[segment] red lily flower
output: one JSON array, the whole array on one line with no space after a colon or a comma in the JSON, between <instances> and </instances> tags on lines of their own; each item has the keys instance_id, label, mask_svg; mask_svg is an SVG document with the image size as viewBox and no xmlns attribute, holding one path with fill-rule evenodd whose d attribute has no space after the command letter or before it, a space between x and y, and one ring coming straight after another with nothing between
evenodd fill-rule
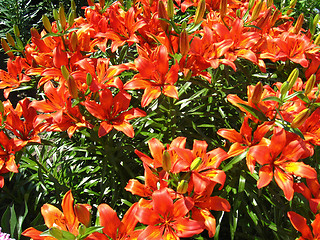
<instances>
[{"instance_id":1,"label":"red lily flower","mask_svg":"<svg viewBox=\"0 0 320 240\"><path fill-rule=\"evenodd\" d=\"M49 228L55 227L57 229L69 232L76 236L79 234L78 229L80 222L75 212L74 207L74 199L70 189L65 195L62 200L62 204L61 204L63 212L62 212L56 207L49 204L44 204L41 209L41 213L45 221L45 225ZM32 227L30 227L23 232L22 235L29 237L35 240L50 240L55 238L48 237L39 235L43 233L42 232ZM87 212L91 207L84 203L84 208L81 210Z\"/></svg>"},{"instance_id":2,"label":"red lily flower","mask_svg":"<svg viewBox=\"0 0 320 240\"><path fill-rule=\"evenodd\" d=\"M229 151L228 152L229 157L233 157L239 155L248 149L248 148L257 144L262 140L265 134L269 131L273 124L274 123L268 122L266 122L261 125L258 126L254 132L252 137L252 129L249 125L249 118L250 117L246 116L245 117L240 130L240 133L233 129L219 129L217 133L219 135L225 138L231 142L233 143L230 147Z\"/></svg>"},{"instance_id":3,"label":"red lily flower","mask_svg":"<svg viewBox=\"0 0 320 240\"><path fill-rule=\"evenodd\" d=\"M217 183L221 184L221 189L224 184L226 176L222 170L217 169L221 163L223 161L229 157L225 151L220 148L215 149L209 152L206 152L208 144L204 141L194 141L193 150L178 148L174 149L180 158L177 162L177 167L178 165L181 171L191 171L191 180L189 183L189 188L193 187L195 193L201 195L205 190L208 185L212 183L216 184Z\"/></svg>"},{"instance_id":4,"label":"red lily flower","mask_svg":"<svg viewBox=\"0 0 320 240\"><path fill-rule=\"evenodd\" d=\"M18 171L18 167L15 162L15 152L21 150L21 147L17 147L15 144L13 139L9 139L6 134L2 131L0 131L0 174L3 174L8 172L12 172L17 173ZM4 177L0 175L0 187L1 189L4 185Z\"/></svg>"},{"instance_id":5,"label":"red lily flower","mask_svg":"<svg viewBox=\"0 0 320 240\"><path fill-rule=\"evenodd\" d=\"M36 120L38 116L36 110L30 106L30 100L26 98L18 102L16 109L14 109L9 101L5 102L5 108L9 109L6 117L5 124L6 129L10 130L14 133L16 137L14 139L16 146L24 147L27 143L31 142L35 143L39 143L42 141L38 135L40 132L44 130L45 124ZM24 120L20 119L23 115Z\"/></svg>"},{"instance_id":6,"label":"red lily flower","mask_svg":"<svg viewBox=\"0 0 320 240\"><path fill-rule=\"evenodd\" d=\"M253 172L255 163L257 162L262 165L259 171L259 179L256 187L261 188L268 185L274 176L276 182L283 191L287 200L291 201L294 193L293 184L293 175L311 179L318 177L316 171L311 167L301 162L296 162L300 159L310 156L310 152L301 139L287 142L285 130L275 126L273 136L267 145L256 145L250 148L247 155L247 165L251 172Z\"/></svg>"},{"instance_id":7,"label":"red lily flower","mask_svg":"<svg viewBox=\"0 0 320 240\"><path fill-rule=\"evenodd\" d=\"M140 72L134 76L132 80L128 81L124 86L124 90L137 89L145 89L141 102L142 107L144 107L151 103L151 101L159 97L161 92L165 95L172 98L178 99L178 93L176 88L174 85L178 79L179 64L175 63L169 70L169 60L167 48L165 46L161 45L151 52L150 54L145 50L138 46L139 57L134 61L136 69Z\"/></svg>"},{"instance_id":8,"label":"red lily flower","mask_svg":"<svg viewBox=\"0 0 320 240\"><path fill-rule=\"evenodd\" d=\"M298 193L300 193L309 201L309 205L312 212L315 214L318 212L318 206L320 202L320 185L317 179L316 178L314 179L306 179L307 186L302 182L298 183L294 183L294 191Z\"/></svg>"},{"instance_id":9,"label":"red lily flower","mask_svg":"<svg viewBox=\"0 0 320 240\"><path fill-rule=\"evenodd\" d=\"M181 237L192 237L193 235L201 233L203 231L204 225L200 222L195 221L188 218L186 216L189 211L190 205L189 208L186 204L186 202L182 197L174 202L170 196L166 188L164 188L154 192L152 196L152 204L145 204L145 202L142 198L139 202L139 205L136 212L136 217L138 221L144 224L148 225L141 233L138 238L138 240L155 239L175 239L177 240Z\"/></svg>"},{"instance_id":10,"label":"red lily flower","mask_svg":"<svg viewBox=\"0 0 320 240\"><path fill-rule=\"evenodd\" d=\"M298 214L292 211L286 213L295 229L301 233L303 235L297 240L315 240L320 238L320 214L317 214L314 221L311 224L311 225L313 229L312 233L307 223L307 221L305 218Z\"/></svg>"},{"instance_id":11,"label":"red lily flower","mask_svg":"<svg viewBox=\"0 0 320 240\"><path fill-rule=\"evenodd\" d=\"M14 89L20 87L21 83L30 81L30 77L26 76L28 75L23 74L23 68L24 70L27 66L28 67L25 61L25 59L20 58L22 57L17 57L15 60L9 59L7 64L8 72L4 71L5 70L0 69L0 89L4 89L4 97L7 98L9 97L9 93Z\"/></svg>"},{"instance_id":12,"label":"red lily flower","mask_svg":"<svg viewBox=\"0 0 320 240\"><path fill-rule=\"evenodd\" d=\"M103 230L103 234L96 232L88 236L85 240L106 240L110 239L117 240L125 240L136 239L141 232L141 230L133 231L138 221L135 217L136 212L138 203L134 203L129 209L123 217L122 221L118 218L117 214L109 205L105 204L100 204L98 207L100 225L104 227Z\"/></svg>"},{"instance_id":13,"label":"red lily flower","mask_svg":"<svg viewBox=\"0 0 320 240\"><path fill-rule=\"evenodd\" d=\"M134 137L134 131L132 126L130 125L129 120L139 117L143 117L147 114L145 112L137 108L132 108L128 110L131 98L131 95L124 91L120 91L113 99L110 89L106 89L99 92L100 104L96 102L91 100L90 101L86 100L84 104L87 110L95 117L102 120L99 129L98 134L100 138L108 133L114 128L119 131L121 131L125 134L130 137Z\"/></svg>"}]
</instances>

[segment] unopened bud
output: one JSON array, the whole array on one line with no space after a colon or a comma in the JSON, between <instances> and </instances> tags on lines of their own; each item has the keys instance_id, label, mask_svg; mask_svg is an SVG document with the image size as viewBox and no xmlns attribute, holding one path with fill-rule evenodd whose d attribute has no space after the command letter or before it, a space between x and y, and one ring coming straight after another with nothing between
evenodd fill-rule
<instances>
[{"instance_id":1,"label":"unopened bud","mask_svg":"<svg viewBox=\"0 0 320 240\"><path fill-rule=\"evenodd\" d=\"M300 33L298 32L301 30L304 19L304 15L305 14L301 13L298 18L296 23L292 31L294 34Z\"/></svg>"},{"instance_id":2,"label":"unopened bud","mask_svg":"<svg viewBox=\"0 0 320 240\"><path fill-rule=\"evenodd\" d=\"M91 214L90 212L91 206L87 204L77 204L74 206L74 210L75 214L79 221L81 223L86 227L90 227L91 223Z\"/></svg>"},{"instance_id":3,"label":"unopened bud","mask_svg":"<svg viewBox=\"0 0 320 240\"><path fill-rule=\"evenodd\" d=\"M260 102L263 91L263 86L261 82L258 82L254 88L251 99L251 102L254 104L258 104Z\"/></svg>"},{"instance_id":4,"label":"unopened bud","mask_svg":"<svg viewBox=\"0 0 320 240\"><path fill-rule=\"evenodd\" d=\"M200 2L199 2L196 10L194 23L195 25L199 24L202 20L206 10L206 4L205 0L200 0Z\"/></svg>"},{"instance_id":5,"label":"unopened bud","mask_svg":"<svg viewBox=\"0 0 320 240\"><path fill-rule=\"evenodd\" d=\"M181 180L177 187L177 193L181 194L185 194L187 192L188 188L188 182L185 180Z\"/></svg>"},{"instance_id":6,"label":"unopened bud","mask_svg":"<svg viewBox=\"0 0 320 240\"><path fill-rule=\"evenodd\" d=\"M299 72L298 68L295 68L290 74L287 80L288 84L289 82L288 86L288 90L289 90L293 87L295 83L298 78L299 74Z\"/></svg>"},{"instance_id":7,"label":"unopened bud","mask_svg":"<svg viewBox=\"0 0 320 240\"><path fill-rule=\"evenodd\" d=\"M291 14L296 5L297 1L298 0L291 0L289 5L289 9L288 9L286 14L289 15Z\"/></svg>"},{"instance_id":8,"label":"unopened bud","mask_svg":"<svg viewBox=\"0 0 320 240\"><path fill-rule=\"evenodd\" d=\"M1 39L1 44L4 51L10 58L13 58L14 56L12 52L11 53L11 49L8 44L4 39Z\"/></svg>"},{"instance_id":9,"label":"unopened bud","mask_svg":"<svg viewBox=\"0 0 320 240\"><path fill-rule=\"evenodd\" d=\"M314 43L316 45L320 45L320 33L315 40Z\"/></svg>"},{"instance_id":10,"label":"unopened bud","mask_svg":"<svg viewBox=\"0 0 320 240\"><path fill-rule=\"evenodd\" d=\"M74 0L71 0L71 8L75 13L76 11L76 4Z\"/></svg>"},{"instance_id":11,"label":"unopened bud","mask_svg":"<svg viewBox=\"0 0 320 240\"><path fill-rule=\"evenodd\" d=\"M69 27L73 27L72 26L74 23L75 16L75 12L73 11L71 11L68 17L68 21Z\"/></svg>"},{"instance_id":12,"label":"unopened bud","mask_svg":"<svg viewBox=\"0 0 320 240\"><path fill-rule=\"evenodd\" d=\"M100 7L103 8L104 8L105 4L105 0L99 0Z\"/></svg>"},{"instance_id":13,"label":"unopened bud","mask_svg":"<svg viewBox=\"0 0 320 240\"><path fill-rule=\"evenodd\" d=\"M289 85L288 81L285 81L281 86L280 90L281 96L285 96L286 94L289 90Z\"/></svg>"},{"instance_id":14,"label":"unopened bud","mask_svg":"<svg viewBox=\"0 0 320 240\"><path fill-rule=\"evenodd\" d=\"M51 32L52 31L52 27L50 22L47 16L45 15L42 16L42 21L44 26L47 31L47 32Z\"/></svg>"},{"instance_id":15,"label":"unopened bud","mask_svg":"<svg viewBox=\"0 0 320 240\"><path fill-rule=\"evenodd\" d=\"M221 19L222 18L224 18L227 12L227 0L221 0L220 3L220 8L219 10Z\"/></svg>"},{"instance_id":16,"label":"unopened bud","mask_svg":"<svg viewBox=\"0 0 320 240\"><path fill-rule=\"evenodd\" d=\"M273 0L267 0L267 8L270 8L273 4Z\"/></svg>"},{"instance_id":17,"label":"unopened bud","mask_svg":"<svg viewBox=\"0 0 320 240\"><path fill-rule=\"evenodd\" d=\"M160 0L158 3L158 14L159 18L166 19L168 19L167 11L166 11L164 3ZM162 29L166 32L168 30L169 24L165 21L160 19L159 22Z\"/></svg>"},{"instance_id":18,"label":"unopened bud","mask_svg":"<svg viewBox=\"0 0 320 240\"><path fill-rule=\"evenodd\" d=\"M62 65L61 68L61 72L63 76L65 79L66 81L69 77L69 72L65 65Z\"/></svg>"},{"instance_id":19,"label":"unopened bud","mask_svg":"<svg viewBox=\"0 0 320 240\"><path fill-rule=\"evenodd\" d=\"M94 1L92 0L87 0L89 6L94 6Z\"/></svg>"},{"instance_id":20,"label":"unopened bud","mask_svg":"<svg viewBox=\"0 0 320 240\"><path fill-rule=\"evenodd\" d=\"M11 34L10 33L6 33L6 38L9 44L14 47L15 46L15 42Z\"/></svg>"},{"instance_id":21,"label":"unopened bud","mask_svg":"<svg viewBox=\"0 0 320 240\"><path fill-rule=\"evenodd\" d=\"M59 14L57 10L55 9L53 9L53 16L56 21L60 20L59 19Z\"/></svg>"},{"instance_id":22,"label":"unopened bud","mask_svg":"<svg viewBox=\"0 0 320 240\"><path fill-rule=\"evenodd\" d=\"M20 36L20 31L17 25L14 25L13 28L15 36L18 37Z\"/></svg>"},{"instance_id":23,"label":"unopened bud","mask_svg":"<svg viewBox=\"0 0 320 240\"><path fill-rule=\"evenodd\" d=\"M77 36L76 32L72 32L71 34L71 38L70 42L72 50L72 51L76 51L79 44L78 40L78 36Z\"/></svg>"},{"instance_id":24,"label":"unopened bud","mask_svg":"<svg viewBox=\"0 0 320 240\"><path fill-rule=\"evenodd\" d=\"M41 38L41 36L37 30L38 29L35 29L34 27L30 29L31 35L33 37L39 39Z\"/></svg>"},{"instance_id":25,"label":"unopened bud","mask_svg":"<svg viewBox=\"0 0 320 240\"><path fill-rule=\"evenodd\" d=\"M278 9L276 9L273 13L273 14L270 20L270 27L273 27L278 19L279 14L280 16L281 11Z\"/></svg>"},{"instance_id":26,"label":"unopened bud","mask_svg":"<svg viewBox=\"0 0 320 240\"><path fill-rule=\"evenodd\" d=\"M180 48L180 52L182 55L183 56L187 54L189 50L189 40L187 32L184 28L183 30L180 34L179 42Z\"/></svg>"},{"instance_id":27,"label":"unopened bud","mask_svg":"<svg viewBox=\"0 0 320 240\"><path fill-rule=\"evenodd\" d=\"M314 74L312 74L309 78L306 84L305 91L305 95L307 95L311 92L314 87L316 80L316 75Z\"/></svg>"},{"instance_id":28,"label":"unopened bud","mask_svg":"<svg viewBox=\"0 0 320 240\"><path fill-rule=\"evenodd\" d=\"M263 4L263 0L260 0L255 6L252 12L251 21L255 21L258 17L261 11Z\"/></svg>"},{"instance_id":29,"label":"unopened bud","mask_svg":"<svg viewBox=\"0 0 320 240\"><path fill-rule=\"evenodd\" d=\"M68 89L70 94L72 97L72 98L77 99L78 97L78 91L76 83L74 78L70 75L69 76L69 77L66 82L67 84Z\"/></svg>"},{"instance_id":30,"label":"unopened bud","mask_svg":"<svg viewBox=\"0 0 320 240\"><path fill-rule=\"evenodd\" d=\"M164 171L169 172L171 169L171 158L169 153L167 153L169 152L165 150L163 153L162 158L162 166L163 170L166 170Z\"/></svg>"},{"instance_id":31,"label":"unopened bud","mask_svg":"<svg viewBox=\"0 0 320 240\"><path fill-rule=\"evenodd\" d=\"M293 128L297 128L301 126L306 120L310 115L311 114L311 110L307 108L305 109L298 114L293 120L291 124L292 129Z\"/></svg>"},{"instance_id":32,"label":"unopened bud","mask_svg":"<svg viewBox=\"0 0 320 240\"><path fill-rule=\"evenodd\" d=\"M248 6L248 10L251 10L253 8L255 1L256 0L249 0Z\"/></svg>"},{"instance_id":33,"label":"unopened bud","mask_svg":"<svg viewBox=\"0 0 320 240\"><path fill-rule=\"evenodd\" d=\"M167 14L169 18L169 19L173 19L174 13L174 7L173 0L168 0L167 3Z\"/></svg>"},{"instance_id":34,"label":"unopened bud","mask_svg":"<svg viewBox=\"0 0 320 240\"><path fill-rule=\"evenodd\" d=\"M2 101L0 99L0 113L2 113L3 115L4 111L4 106Z\"/></svg>"},{"instance_id":35,"label":"unopened bud","mask_svg":"<svg viewBox=\"0 0 320 240\"><path fill-rule=\"evenodd\" d=\"M78 229L80 235L85 235L86 231L86 226L85 226L82 224L81 224Z\"/></svg>"},{"instance_id":36,"label":"unopened bud","mask_svg":"<svg viewBox=\"0 0 320 240\"><path fill-rule=\"evenodd\" d=\"M190 170L192 171L197 169L200 165L202 162L202 158L198 157L195 159L194 159L190 166Z\"/></svg>"},{"instance_id":37,"label":"unopened bud","mask_svg":"<svg viewBox=\"0 0 320 240\"><path fill-rule=\"evenodd\" d=\"M59 229L55 227L53 227L49 229L49 231L50 235L57 239L62 239L63 237L63 235L62 230Z\"/></svg>"},{"instance_id":38,"label":"unopened bud","mask_svg":"<svg viewBox=\"0 0 320 240\"><path fill-rule=\"evenodd\" d=\"M92 75L89 73L87 73L86 80L87 85L90 86L92 82Z\"/></svg>"},{"instance_id":39,"label":"unopened bud","mask_svg":"<svg viewBox=\"0 0 320 240\"><path fill-rule=\"evenodd\" d=\"M62 29L64 30L66 26L66 18L64 8L63 6L60 6L59 11L59 19Z\"/></svg>"}]
</instances>

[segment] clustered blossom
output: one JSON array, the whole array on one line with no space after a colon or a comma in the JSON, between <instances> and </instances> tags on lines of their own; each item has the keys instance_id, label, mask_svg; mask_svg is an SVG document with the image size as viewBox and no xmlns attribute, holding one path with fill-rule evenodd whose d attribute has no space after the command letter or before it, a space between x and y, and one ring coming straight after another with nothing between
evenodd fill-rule
<instances>
[{"instance_id":1,"label":"clustered blossom","mask_svg":"<svg viewBox=\"0 0 320 240\"><path fill-rule=\"evenodd\" d=\"M114 131L132 138L135 132L129 121L148 115L145 111L132 106L132 90L144 90L139 103L143 109L162 95L179 100L178 78L190 79L195 76L210 82L212 77L207 69L223 65L237 71L237 59L244 59L254 64L263 72L267 71L266 62L290 61L306 69L304 77L309 80L304 83L295 69L286 81L264 86L260 83L248 86L247 101L234 94L227 95L228 101L239 109L244 117L240 131L233 129L221 129L216 133L232 143L227 152L220 148L207 151L208 144L204 141L194 140L192 149L186 148L186 137L177 137L168 146L154 138L148 142L151 157L136 148L135 152L141 160L145 171L144 183L132 178L125 189L142 198L133 204L121 220L108 204L98 205L99 220L102 230L83 235L83 226L91 227L91 206L84 204L75 204L70 190L62 199L62 211L48 203L43 206L41 212L51 235L56 231L89 240L100 239L157 239L176 239L193 236L207 230L210 237L214 236L216 229L216 220L211 211L230 211L231 206L227 200L218 196L225 183L226 173L219 168L222 162L245 152L247 166L250 172L259 174L257 188L267 187L274 179L288 201L292 200L295 193L303 194L309 202L311 209L315 212L319 202L319 185L315 169L304 163L303 159L314 155L314 146L320 145L319 96L319 91L315 85L319 80L320 55L318 41L314 41L310 33L301 28L302 16L294 24L294 19L279 11L271 1L238 1L232 0L196 1L175 1L170 10L169 1L156 0L152 1L138 0L126 10L121 1L116 1L106 8L104 0L97 3L89 0L84 16L67 21L63 11L59 12L57 21L45 23L45 30L31 29L31 39L19 55L15 57L6 41L0 41L10 58L7 64L8 71L0 70L0 87L7 99L11 91L33 80L37 81L37 89L44 92L43 99L32 100L26 98L13 107L9 100L1 102L0 111L1 128L0 133L0 187L4 186L4 174L10 172L17 173L19 165L15 161L15 154L29 144L41 144L39 134L45 131L66 132L70 138L81 128L96 130L100 138ZM296 229L303 232L303 240L319 235L319 227L313 226L313 234L302 217L290 211L288 216ZM135 58L118 64L111 64L113 59L98 57L107 51L117 56L124 46L136 50ZM185 23L171 26L166 20L173 20L176 7L183 12L190 7L197 7L196 16L189 16ZM22 234L35 239L53 239L33 228L29 228ZM296 176L303 178L307 184L294 182ZM132 79L124 80L124 73L132 73ZM312 225L320 221L318 215ZM9 235L2 234L6 240Z\"/></svg>"}]
</instances>

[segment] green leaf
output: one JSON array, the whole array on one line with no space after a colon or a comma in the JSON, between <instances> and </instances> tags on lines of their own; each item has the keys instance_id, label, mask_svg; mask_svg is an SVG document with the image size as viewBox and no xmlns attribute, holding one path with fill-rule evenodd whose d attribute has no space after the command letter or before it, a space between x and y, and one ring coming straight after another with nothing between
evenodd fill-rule
<instances>
[{"instance_id":1,"label":"green leaf","mask_svg":"<svg viewBox=\"0 0 320 240\"><path fill-rule=\"evenodd\" d=\"M284 122L280 120L276 119L275 124L280 127L281 127L285 130L289 132L294 133L296 134L304 140L304 136L302 132L297 128L292 128L288 122L284 121Z\"/></svg>"},{"instance_id":2,"label":"green leaf","mask_svg":"<svg viewBox=\"0 0 320 240\"><path fill-rule=\"evenodd\" d=\"M282 102L280 98L273 96L269 96L271 97L267 97L261 100L264 101L275 101L281 104L282 104Z\"/></svg>"},{"instance_id":3,"label":"green leaf","mask_svg":"<svg viewBox=\"0 0 320 240\"><path fill-rule=\"evenodd\" d=\"M57 37L63 35L60 33L55 33L51 32L46 34L40 39L42 40L48 37Z\"/></svg>"},{"instance_id":4,"label":"green leaf","mask_svg":"<svg viewBox=\"0 0 320 240\"><path fill-rule=\"evenodd\" d=\"M261 112L254 108L245 104L239 103L237 104L240 105L242 107L256 118L263 122L268 120L266 116Z\"/></svg>"},{"instance_id":5,"label":"green leaf","mask_svg":"<svg viewBox=\"0 0 320 240\"><path fill-rule=\"evenodd\" d=\"M17 224L18 221L16 215L14 207L14 203L10 208L10 232L11 236L14 236L15 235L15 231Z\"/></svg>"},{"instance_id":6,"label":"green leaf","mask_svg":"<svg viewBox=\"0 0 320 240\"><path fill-rule=\"evenodd\" d=\"M303 95L304 96L302 91L299 91L295 92L292 94L288 96L283 99L284 102L290 100L290 99L299 95Z\"/></svg>"},{"instance_id":7,"label":"green leaf","mask_svg":"<svg viewBox=\"0 0 320 240\"><path fill-rule=\"evenodd\" d=\"M234 165L243 160L246 156L248 150L246 150L246 151L239 155L234 157L233 159L224 166L222 170L225 172L231 169L233 166Z\"/></svg>"}]
</instances>

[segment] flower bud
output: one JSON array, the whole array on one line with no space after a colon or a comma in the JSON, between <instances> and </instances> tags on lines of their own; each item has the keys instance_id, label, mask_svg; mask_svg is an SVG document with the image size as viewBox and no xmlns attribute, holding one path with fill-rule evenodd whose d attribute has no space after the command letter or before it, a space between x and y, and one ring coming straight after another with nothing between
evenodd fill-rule
<instances>
[{"instance_id":1,"label":"flower bud","mask_svg":"<svg viewBox=\"0 0 320 240\"><path fill-rule=\"evenodd\" d=\"M177 193L181 194L185 194L187 192L188 188L188 182L185 180L181 180L177 187Z\"/></svg>"},{"instance_id":2,"label":"flower bud","mask_svg":"<svg viewBox=\"0 0 320 240\"><path fill-rule=\"evenodd\" d=\"M293 120L291 124L292 129L293 128L297 128L301 126L306 120L310 115L311 114L311 110L307 108L305 109L298 114Z\"/></svg>"},{"instance_id":3,"label":"flower bud","mask_svg":"<svg viewBox=\"0 0 320 240\"><path fill-rule=\"evenodd\" d=\"M6 38L9 44L14 47L15 46L15 42L11 34L10 33L6 33Z\"/></svg>"},{"instance_id":4,"label":"flower bud","mask_svg":"<svg viewBox=\"0 0 320 240\"><path fill-rule=\"evenodd\" d=\"M320 45L320 33L315 40L314 43L316 45Z\"/></svg>"},{"instance_id":5,"label":"flower bud","mask_svg":"<svg viewBox=\"0 0 320 240\"><path fill-rule=\"evenodd\" d=\"M20 36L20 31L17 25L14 25L13 28L15 36L18 37Z\"/></svg>"},{"instance_id":6,"label":"flower bud","mask_svg":"<svg viewBox=\"0 0 320 240\"><path fill-rule=\"evenodd\" d=\"M168 19L167 11L166 11L163 1L160 0L158 3L158 17L164 19ZM166 32L168 30L169 24L167 22L163 20L159 20L160 25L162 29Z\"/></svg>"},{"instance_id":7,"label":"flower bud","mask_svg":"<svg viewBox=\"0 0 320 240\"><path fill-rule=\"evenodd\" d=\"M75 13L76 11L76 4L74 0L71 0L71 8Z\"/></svg>"},{"instance_id":8,"label":"flower bud","mask_svg":"<svg viewBox=\"0 0 320 240\"><path fill-rule=\"evenodd\" d=\"M71 35L70 43L71 45L72 51L76 51L79 44L78 40L78 36L77 36L76 32L72 32Z\"/></svg>"},{"instance_id":9,"label":"flower bud","mask_svg":"<svg viewBox=\"0 0 320 240\"><path fill-rule=\"evenodd\" d=\"M255 6L252 12L251 21L255 21L258 17L261 11L263 4L263 0L260 0Z\"/></svg>"},{"instance_id":10,"label":"flower bud","mask_svg":"<svg viewBox=\"0 0 320 240\"><path fill-rule=\"evenodd\" d=\"M50 22L47 16L45 15L42 16L42 21L44 26L47 31L47 32L51 32L52 31L52 27Z\"/></svg>"},{"instance_id":11,"label":"flower bud","mask_svg":"<svg viewBox=\"0 0 320 240\"><path fill-rule=\"evenodd\" d=\"M59 14L57 10L55 8L53 11L53 16L56 21L60 20L59 19Z\"/></svg>"},{"instance_id":12,"label":"flower bud","mask_svg":"<svg viewBox=\"0 0 320 240\"><path fill-rule=\"evenodd\" d=\"M274 11L269 23L270 27L273 27L278 19L279 14L280 16L281 11L278 9L277 9Z\"/></svg>"},{"instance_id":13,"label":"flower bud","mask_svg":"<svg viewBox=\"0 0 320 240\"><path fill-rule=\"evenodd\" d=\"M82 224L81 223L78 229L80 235L85 235L86 230L86 226L85 226Z\"/></svg>"},{"instance_id":14,"label":"flower bud","mask_svg":"<svg viewBox=\"0 0 320 240\"><path fill-rule=\"evenodd\" d=\"M68 17L68 21L69 27L73 27L72 26L74 23L75 16L75 12L73 11L71 11Z\"/></svg>"},{"instance_id":15,"label":"flower bud","mask_svg":"<svg viewBox=\"0 0 320 240\"><path fill-rule=\"evenodd\" d=\"M92 82L92 75L89 73L87 73L86 80L87 85L90 86Z\"/></svg>"},{"instance_id":16,"label":"flower bud","mask_svg":"<svg viewBox=\"0 0 320 240\"><path fill-rule=\"evenodd\" d=\"M75 204L74 209L75 214L79 221L81 223L86 227L90 227L91 223L91 216L90 209L91 211L91 206L87 204Z\"/></svg>"},{"instance_id":17,"label":"flower bud","mask_svg":"<svg viewBox=\"0 0 320 240\"><path fill-rule=\"evenodd\" d=\"M50 235L57 239L61 239L63 238L63 234L61 230L55 227L53 227L49 229L49 231Z\"/></svg>"},{"instance_id":18,"label":"flower bud","mask_svg":"<svg viewBox=\"0 0 320 240\"><path fill-rule=\"evenodd\" d=\"M290 15L295 7L295 6L297 2L297 0L291 0L289 5L289 9L288 9L286 14L289 15Z\"/></svg>"},{"instance_id":19,"label":"flower bud","mask_svg":"<svg viewBox=\"0 0 320 240\"><path fill-rule=\"evenodd\" d=\"M167 153L169 152L165 150L163 153L162 158L162 166L163 170L166 170L164 171L169 172L171 168L171 158L169 153Z\"/></svg>"},{"instance_id":20,"label":"flower bud","mask_svg":"<svg viewBox=\"0 0 320 240\"><path fill-rule=\"evenodd\" d=\"M281 96L285 96L286 94L289 90L289 85L288 81L285 81L281 86L280 90Z\"/></svg>"},{"instance_id":21,"label":"flower bud","mask_svg":"<svg viewBox=\"0 0 320 240\"><path fill-rule=\"evenodd\" d=\"M4 111L4 106L2 101L0 99L0 113L2 113L3 115Z\"/></svg>"},{"instance_id":22,"label":"flower bud","mask_svg":"<svg viewBox=\"0 0 320 240\"><path fill-rule=\"evenodd\" d=\"M251 10L253 8L255 1L256 0L249 0L248 6L248 10Z\"/></svg>"},{"instance_id":23,"label":"flower bud","mask_svg":"<svg viewBox=\"0 0 320 240\"><path fill-rule=\"evenodd\" d=\"M205 0L200 0L200 2L199 2L196 10L194 23L195 25L199 24L202 20L206 10L206 4Z\"/></svg>"},{"instance_id":24,"label":"flower bud","mask_svg":"<svg viewBox=\"0 0 320 240\"><path fill-rule=\"evenodd\" d=\"M298 78L299 74L299 72L298 68L295 68L290 74L287 80L288 84L289 82L288 87L288 91L293 87L295 83Z\"/></svg>"},{"instance_id":25,"label":"flower bud","mask_svg":"<svg viewBox=\"0 0 320 240\"><path fill-rule=\"evenodd\" d=\"M263 87L261 82L258 82L254 88L251 99L251 102L254 104L258 104L260 102L263 91Z\"/></svg>"},{"instance_id":26,"label":"flower bud","mask_svg":"<svg viewBox=\"0 0 320 240\"><path fill-rule=\"evenodd\" d=\"M316 80L316 75L314 74L312 74L308 80L306 84L305 91L305 95L308 95L312 90L315 84Z\"/></svg>"},{"instance_id":27,"label":"flower bud","mask_svg":"<svg viewBox=\"0 0 320 240\"><path fill-rule=\"evenodd\" d=\"M180 52L182 55L183 56L187 54L189 50L189 40L187 32L184 28L180 34L179 42L180 48Z\"/></svg>"},{"instance_id":28,"label":"flower bud","mask_svg":"<svg viewBox=\"0 0 320 240\"><path fill-rule=\"evenodd\" d=\"M267 8L270 8L273 4L273 0L267 0Z\"/></svg>"},{"instance_id":29,"label":"flower bud","mask_svg":"<svg viewBox=\"0 0 320 240\"><path fill-rule=\"evenodd\" d=\"M62 65L61 68L61 72L63 76L65 79L66 81L69 77L69 72L65 65Z\"/></svg>"},{"instance_id":30,"label":"flower bud","mask_svg":"<svg viewBox=\"0 0 320 240\"><path fill-rule=\"evenodd\" d=\"M221 19L222 18L224 18L227 12L227 0L221 0L220 3L220 8L219 10Z\"/></svg>"},{"instance_id":31,"label":"flower bud","mask_svg":"<svg viewBox=\"0 0 320 240\"><path fill-rule=\"evenodd\" d=\"M190 170L192 171L197 169L201 164L202 162L202 158L198 157L195 159L194 159L190 166Z\"/></svg>"},{"instance_id":32,"label":"flower bud","mask_svg":"<svg viewBox=\"0 0 320 240\"><path fill-rule=\"evenodd\" d=\"M11 49L8 44L5 40L6 39L1 39L1 44L4 51L10 58L13 58L14 56L12 52L10 51Z\"/></svg>"},{"instance_id":33,"label":"flower bud","mask_svg":"<svg viewBox=\"0 0 320 240\"><path fill-rule=\"evenodd\" d=\"M64 30L66 26L66 18L64 8L63 6L60 6L59 11L59 19L62 29Z\"/></svg>"},{"instance_id":34,"label":"flower bud","mask_svg":"<svg viewBox=\"0 0 320 240\"><path fill-rule=\"evenodd\" d=\"M167 14L169 18L169 19L173 19L174 13L174 7L173 0L168 0L167 3Z\"/></svg>"},{"instance_id":35,"label":"flower bud","mask_svg":"<svg viewBox=\"0 0 320 240\"><path fill-rule=\"evenodd\" d=\"M104 8L105 4L105 0L99 0L100 7L103 8Z\"/></svg>"},{"instance_id":36,"label":"flower bud","mask_svg":"<svg viewBox=\"0 0 320 240\"><path fill-rule=\"evenodd\" d=\"M304 19L304 15L305 14L301 13L298 18L296 23L292 31L294 34L298 34L302 27L302 26Z\"/></svg>"},{"instance_id":37,"label":"flower bud","mask_svg":"<svg viewBox=\"0 0 320 240\"><path fill-rule=\"evenodd\" d=\"M77 99L78 97L78 91L77 86L75 80L72 76L73 75L69 75L69 76L66 82L67 84L68 89L70 94L72 97L72 98Z\"/></svg>"}]
</instances>

